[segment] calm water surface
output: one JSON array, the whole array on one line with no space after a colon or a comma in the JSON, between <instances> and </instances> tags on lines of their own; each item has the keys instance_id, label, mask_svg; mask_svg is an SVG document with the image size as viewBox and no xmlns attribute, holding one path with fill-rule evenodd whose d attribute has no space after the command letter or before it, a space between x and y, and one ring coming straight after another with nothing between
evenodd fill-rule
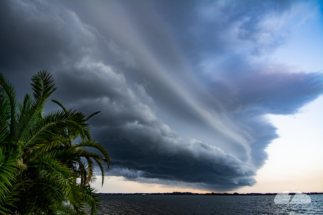
<instances>
[{"instance_id":1,"label":"calm water surface","mask_svg":"<svg viewBox=\"0 0 323 215\"><path fill-rule=\"evenodd\" d=\"M112 214L128 214L132 215L139 214L181 214L185 215L196 214L323 214L323 195L310 195L311 199L311 204L300 204L280 205L274 203L275 195L269 196L190 196L154 195L133 195L129 196L125 195L105 195L100 197L102 198L102 209L98 215Z\"/></svg>"}]
</instances>

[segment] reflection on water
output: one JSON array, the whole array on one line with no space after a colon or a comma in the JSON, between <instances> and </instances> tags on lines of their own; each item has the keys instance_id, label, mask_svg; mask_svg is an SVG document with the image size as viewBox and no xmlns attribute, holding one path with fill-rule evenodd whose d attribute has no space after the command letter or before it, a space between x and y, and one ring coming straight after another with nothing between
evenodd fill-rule
<instances>
[{"instance_id":1,"label":"reflection on water","mask_svg":"<svg viewBox=\"0 0 323 215\"><path fill-rule=\"evenodd\" d=\"M311 204L275 204L274 200L275 196L192 196L152 195L101 195L102 209L98 215L113 214L122 214L126 215L145 214L207 214L323 214L323 195L310 195L311 199Z\"/></svg>"}]
</instances>

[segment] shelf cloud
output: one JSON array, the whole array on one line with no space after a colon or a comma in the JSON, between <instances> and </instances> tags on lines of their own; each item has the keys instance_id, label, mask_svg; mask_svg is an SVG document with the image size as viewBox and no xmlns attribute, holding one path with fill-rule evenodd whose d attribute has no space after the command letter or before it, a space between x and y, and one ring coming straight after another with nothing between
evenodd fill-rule
<instances>
[{"instance_id":1,"label":"shelf cloud","mask_svg":"<svg viewBox=\"0 0 323 215\"><path fill-rule=\"evenodd\" d=\"M80 110L87 114L97 111L102 111L90 121L94 140L104 145L111 157L111 169L106 172L110 176L121 176L134 181L188 186L211 191L226 191L256 184L254 177L267 158L266 148L273 139L277 138L276 129L266 118L266 114L288 115L296 113L300 107L318 97L323 91L322 73L300 70L296 67L268 60L275 50L286 43L291 36L288 27L293 7L301 2L289 1L256 1L248 2L236 1L186 2L138 1L134 2L96 1L92 2L56 1L0 1L0 71L15 85L19 99L29 90L29 78L38 71L45 69L54 75L58 90L51 96L70 108ZM59 108L48 101L47 111Z\"/></svg>"}]
</instances>

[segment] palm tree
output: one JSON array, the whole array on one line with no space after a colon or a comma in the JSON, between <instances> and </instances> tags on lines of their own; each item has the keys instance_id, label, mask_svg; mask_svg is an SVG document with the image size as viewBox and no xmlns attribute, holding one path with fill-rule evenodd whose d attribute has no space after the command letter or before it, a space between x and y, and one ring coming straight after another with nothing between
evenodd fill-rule
<instances>
[{"instance_id":1,"label":"palm tree","mask_svg":"<svg viewBox=\"0 0 323 215\"><path fill-rule=\"evenodd\" d=\"M40 71L32 79L33 97L27 93L22 104L17 105L15 92L13 86L0 73L0 180L0 214L85 214L85 208L90 207L92 215L98 211L99 205L98 196L89 184L93 173L93 160L97 162L104 176L103 161L109 165L109 156L106 150L99 144L91 140L91 135L88 127L87 120L99 112L97 112L86 118L83 113L71 110L66 110L58 101L54 101L62 106L64 110L54 111L44 116L44 105L49 96L56 90L53 78L47 71ZM84 147L93 147L99 149L103 156L89 151ZM83 142L73 145L73 140L80 136ZM81 178L81 183L77 183L77 178Z\"/></svg>"},{"instance_id":2,"label":"palm tree","mask_svg":"<svg viewBox=\"0 0 323 215\"><path fill-rule=\"evenodd\" d=\"M88 136L83 137L81 142L73 144L75 139L80 136L79 131L71 128L67 128L64 133L63 132L59 138L66 150L76 150L77 154L76 152L74 159L68 158L71 160L66 161L73 170L79 174L81 180L81 184L89 184L93 175L93 170L94 166L93 163L93 159L97 163L101 171L102 175L102 186L104 182L104 169L102 161L106 162L109 167L110 160L109 156L107 152L103 146L96 142L95 142L88 138ZM105 157L98 156L98 154L89 151L84 149L84 147L97 149ZM52 99L53 102L57 104L67 113L68 111L59 101ZM101 112L99 111L93 113L88 117L83 120L87 121L94 116ZM86 128L83 129L86 130Z\"/></svg>"}]
</instances>

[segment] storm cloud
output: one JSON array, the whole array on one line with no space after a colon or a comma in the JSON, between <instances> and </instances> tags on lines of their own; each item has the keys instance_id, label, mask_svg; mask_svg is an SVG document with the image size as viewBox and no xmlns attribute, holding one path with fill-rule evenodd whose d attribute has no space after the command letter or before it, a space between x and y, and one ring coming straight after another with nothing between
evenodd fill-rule
<instances>
[{"instance_id":1,"label":"storm cloud","mask_svg":"<svg viewBox=\"0 0 323 215\"><path fill-rule=\"evenodd\" d=\"M70 108L77 109L88 114L100 110L100 114L90 120L94 139L106 147L112 159L111 168L106 174L143 182L183 185L213 191L232 190L255 184L254 176L267 159L266 148L277 136L275 127L266 120L266 114L294 114L305 104L315 99L323 92L322 73L298 71L294 67L269 61L265 58L288 40L290 32L286 26L292 9L299 2L281 1L267 1L161 2L130 2L100 1L86 2L58 1L54 2L40 1L0 1L0 71L15 85L19 98L29 90L29 78L39 70L46 69L54 75L58 90L51 96ZM54 104L48 104L48 110L59 108Z\"/></svg>"}]
</instances>

